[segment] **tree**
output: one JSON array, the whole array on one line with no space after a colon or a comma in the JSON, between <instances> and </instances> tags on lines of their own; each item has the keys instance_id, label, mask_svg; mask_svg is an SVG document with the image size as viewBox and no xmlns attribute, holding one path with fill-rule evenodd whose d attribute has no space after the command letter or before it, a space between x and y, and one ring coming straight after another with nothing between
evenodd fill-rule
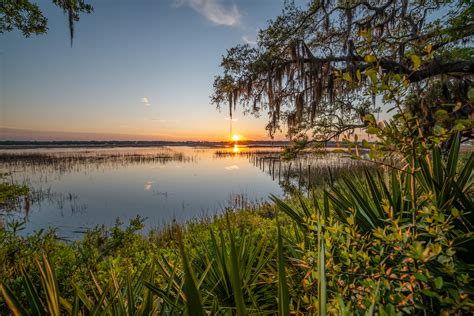
<instances>
[{"instance_id":1,"label":"tree","mask_svg":"<svg viewBox=\"0 0 474 316\"><path fill-rule=\"evenodd\" d=\"M0 0L0 33L10 32L15 29L20 30L24 36L28 37L32 34L39 35L47 32L47 18L45 17L37 4L33 3L29 0ZM65 14L67 13L69 25L71 45L72 46L74 34L74 23L79 21L79 13L85 13L89 14L93 11L93 7L82 0L52 0L53 4L62 9Z\"/></svg>"},{"instance_id":2,"label":"tree","mask_svg":"<svg viewBox=\"0 0 474 316\"><path fill-rule=\"evenodd\" d=\"M364 0L344 1L312 0L306 9L300 9L292 2L286 3L284 10L267 28L259 32L257 46L239 45L228 50L222 61L223 74L215 78L212 100L218 107L225 103L229 104L230 116L238 103L242 105L245 112L257 115L266 111L269 117L267 129L271 136L285 124L288 129L288 137L305 139L309 136L314 141L327 141L358 128L367 128L373 121L373 114L380 112L380 104L424 119L449 102L447 115L455 114L453 120L444 120L442 124L449 122L450 126L458 126L458 118L464 119L464 133L472 136L472 121L467 120L472 113L473 91L472 76L474 72L474 64L472 42L474 31L474 9L470 1L420 1L397 0L371 1Z\"/></svg>"}]
</instances>

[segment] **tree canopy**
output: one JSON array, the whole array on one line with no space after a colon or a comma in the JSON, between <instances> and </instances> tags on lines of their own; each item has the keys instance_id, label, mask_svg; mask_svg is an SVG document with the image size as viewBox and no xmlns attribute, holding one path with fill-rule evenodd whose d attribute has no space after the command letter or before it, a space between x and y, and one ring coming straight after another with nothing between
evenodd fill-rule
<instances>
[{"instance_id":1,"label":"tree canopy","mask_svg":"<svg viewBox=\"0 0 474 316\"><path fill-rule=\"evenodd\" d=\"M24 36L28 37L33 34L36 35L46 33L48 28L47 23L48 21L37 4L32 2L29 0L0 0L0 33L10 32L15 29L17 29L22 32ZM71 44L72 45L74 34L74 24L80 20L80 13L91 13L94 8L83 0L52 0L53 4L62 9L64 13L68 15L68 21L70 34Z\"/></svg>"},{"instance_id":2,"label":"tree canopy","mask_svg":"<svg viewBox=\"0 0 474 316\"><path fill-rule=\"evenodd\" d=\"M221 63L223 74L215 78L212 100L219 108L222 104L228 104L231 117L238 103L246 112L258 115L265 111L269 117L267 129L271 136L286 125L289 137L308 136L317 141L327 141L344 133L367 127L371 116L381 110L381 105L420 114L426 119L426 112L431 112L433 107L449 104L448 116L467 118L472 114L472 76L474 72L474 64L472 42L474 31L474 10L470 1L418 1L396 0L370 1L341 1L313 0L303 9L290 2L286 3L281 15L269 23L267 28L259 31L257 45L238 45L228 50Z\"/></svg>"}]
</instances>

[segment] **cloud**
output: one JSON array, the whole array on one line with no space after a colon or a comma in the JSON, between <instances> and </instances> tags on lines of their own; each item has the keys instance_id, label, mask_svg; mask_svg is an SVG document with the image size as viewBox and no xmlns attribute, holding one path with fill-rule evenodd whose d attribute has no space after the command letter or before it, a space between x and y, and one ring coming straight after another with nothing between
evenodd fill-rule
<instances>
[{"instance_id":1,"label":"cloud","mask_svg":"<svg viewBox=\"0 0 474 316\"><path fill-rule=\"evenodd\" d=\"M148 120L159 122L167 122L167 120L155 118L151 118Z\"/></svg>"},{"instance_id":2,"label":"cloud","mask_svg":"<svg viewBox=\"0 0 474 316\"><path fill-rule=\"evenodd\" d=\"M253 39L249 36L246 35L242 36L242 39L244 43L252 45L257 45L257 44L256 40Z\"/></svg>"},{"instance_id":3,"label":"cloud","mask_svg":"<svg viewBox=\"0 0 474 316\"><path fill-rule=\"evenodd\" d=\"M179 120L162 119L158 118L149 118L149 120L162 123L167 122L179 122Z\"/></svg>"},{"instance_id":4,"label":"cloud","mask_svg":"<svg viewBox=\"0 0 474 316\"><path fill-rule=\"evenodd\" d=\"M241 16L239 10L235 4L229 6L225 6L221 3L221 0L175 0L175 4L178 6L182 6L185 5L190 7L196 11L210 21L216 24L221 25L234 26L239 24Z\"/></svg>"},{"instance_id":5,"label":"cloud","mask_svg":"<svg viewBox=\"0 0 474 316\"><path fill-rule=\"evenodd\" d=\"M150 106L149 100L148 97L143 97L142 96L141 101L145 106Z\"/></svg>"},{"instance_id":6,"label":"cloud","mask_svg":"<svg viewBox=\"0 0 474 316\"><path fill-rule=\"evenodd\" d=\"M235 165L233 165L225 167L226 170L235 170L239 169L239 166Z\"/></svg>"}]
</instances>

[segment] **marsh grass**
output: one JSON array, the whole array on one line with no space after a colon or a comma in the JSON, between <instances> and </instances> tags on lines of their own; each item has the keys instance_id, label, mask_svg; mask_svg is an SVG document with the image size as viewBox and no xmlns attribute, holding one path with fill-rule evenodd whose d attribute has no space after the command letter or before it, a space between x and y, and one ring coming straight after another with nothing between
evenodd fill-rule
<instances>
[{"instance_id":1,"label":"marsh grass","mask_svg":"<svg viewBox=\"0 0 474 316\"><path fill-rule=\"evenodd\" d=\"M372 171L382 168L381 166L365 160L357 159L347 150L337 150L337 148L314 150L300 152L298 156L290 160L284 158L284 151L280 148L275 148L271 150L263 150L257 151L250 149L245 149L234 152L230 148L226 150L218 150L214 152L215 159L222 159L230 157L246 157L248 161L263 172L269 175L273 180L278 182L283 189L288 193L294 193L300 191L309 191L324 184L332 183L340 179L345 175L351 174L356 175L363 175L364 169L368 169Z\"/></svg>"},{"instance_id":2,"label":"marsh grass","mask_svg":"<svg viewBox=\"0 0 474 316\"><path fill-rule=\"evenodd\" d=\"M94 169L104 166L115 168L119 168L128 165L147 163L164 164L175 161L186 163L193 162L195 158L191 156L187 156L183 153L165 149L161 149L157 152L148 153L126 152L121 152L117 153L111 152L93 151L71 152L42 153L22 152L17 153L7 152L0 153L0 163L4 168L14 170L17 168L22 169L28 168L34 171L40 171L44 168L48 168L63 173L74 171L79 171L85 168Z\"/></svg>"}]
</instances>

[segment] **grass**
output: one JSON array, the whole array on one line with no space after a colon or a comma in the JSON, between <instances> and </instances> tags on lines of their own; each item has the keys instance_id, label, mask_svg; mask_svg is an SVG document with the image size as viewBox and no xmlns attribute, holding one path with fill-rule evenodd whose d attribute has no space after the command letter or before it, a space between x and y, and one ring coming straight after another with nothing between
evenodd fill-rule
<instances>
[{"instance_id":1,"label":"grass","mask_svg":"<svg viewBox=\"0 0 474 316\"><path fill-rule=\"evenodd\" d=\"M20 202L20 198L27 198L30 191L28 187L24 185L20 185L6 181L6 174L0 176L0 209L9 210L15 209Z\"/></svg>"},{"instance_id":2,"label":"grass","mask_svg":"<svg viewBox=\"0 0 474 316\"><path fill-rule=\"evenodd\" d=\"M24 169L25 167L32 168L50 168L62 172L66 172L85 167L93 169L99 166L104 165L111 167L121 167L125 164L153 163L166 164L173 161L186 162L192 162L194 158L172 150L163 148L147 152L139 153L132 151L116 151L112 152L102 151L68 151L51 153L29 152L17 152L13 153L5 152L0 153L0 163L6 168L10 169L20 167Z\"/></svg>"}]
</instances>

